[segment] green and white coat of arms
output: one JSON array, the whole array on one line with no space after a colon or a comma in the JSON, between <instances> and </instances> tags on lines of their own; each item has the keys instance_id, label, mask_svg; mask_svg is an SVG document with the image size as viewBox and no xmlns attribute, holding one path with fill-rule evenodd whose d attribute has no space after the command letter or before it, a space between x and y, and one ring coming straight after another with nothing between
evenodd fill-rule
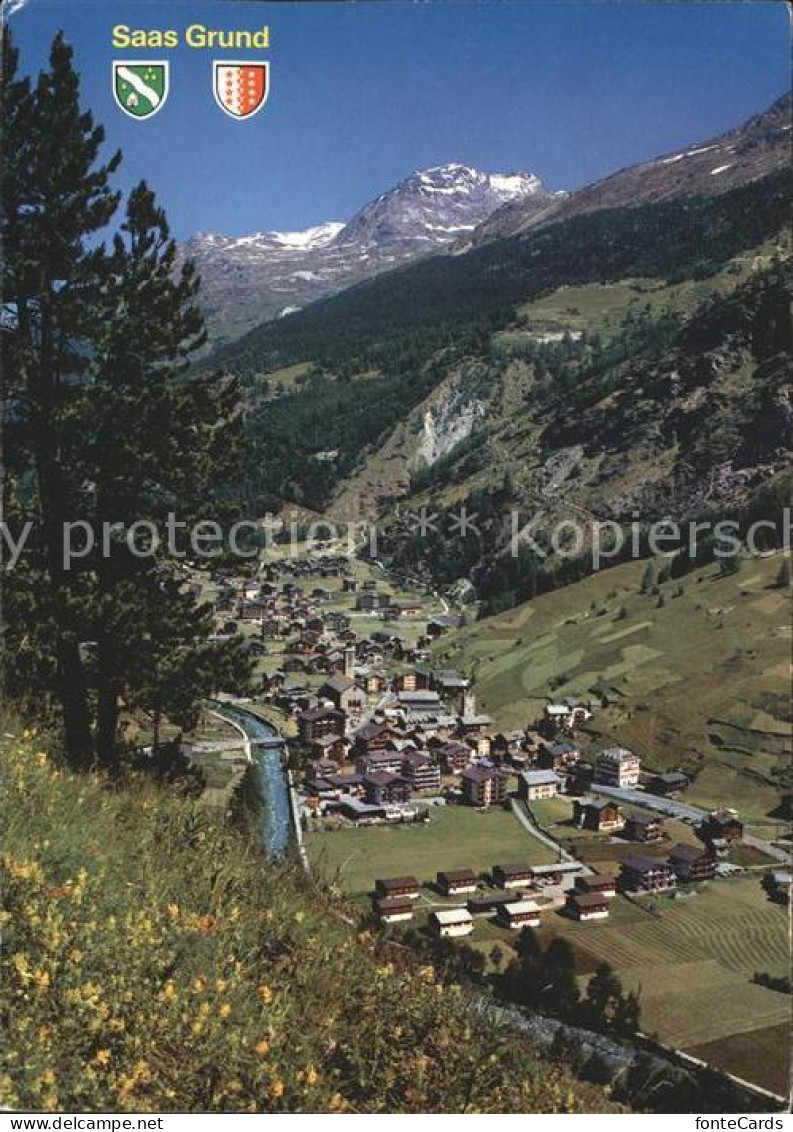
<instances>
[{"instance_id":1,"label":"green and white coat of arms","mask_svg":"<svg viewBox=\"0 0 793 1132\"><path fill-rule=\"evenodd\" d=\"M169 61L152 61L126 60L113 62L113 93L116 102L125 113L138 120L149 118L161 110L169 94Z\"/></svg>"}]
</instances>

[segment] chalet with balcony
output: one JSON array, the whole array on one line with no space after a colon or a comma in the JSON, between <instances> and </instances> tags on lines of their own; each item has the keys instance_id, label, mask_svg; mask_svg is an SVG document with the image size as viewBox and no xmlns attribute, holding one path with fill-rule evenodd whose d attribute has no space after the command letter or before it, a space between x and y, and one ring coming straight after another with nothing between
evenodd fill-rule
<instances>
[{"instance_id":1,"label":"chalet with balcony","mask_svg":"<svg viewBox=\"0 0 793 1132\"><path fill-rule=\"evenodd\" d=\"M363 775L363 787L365 800L368 804L378 806L406 804L410 800L411 792L410 784L403 776L384 771L374 771Z\"/></svg>"},{"instance_id":2,"label":"chalet with balcony","mask_svg":"<svg viewBox=\"0 0 793 1132\"><path fill-rule=\"evenodd\" d=\"M518 776L518 793L520 797L530 802L555 797L561 790L563 781L555 771L547 769L524 771Z\"/></svg>"},{"instance_id":3,"label":"chalet with balcony","mask_svg":"<svg viewBox=\"0 0 793 1132\"><path fill-rule=\"evenodd\" d=\"M493 883L504 890L529 887L533 880L533 871L531 866L518 864L493 865L492 874Z\"/></svg>"},{"instance_id":4,"label":"chalet with balcony","mask_svg":"<svg viewBox=\"0 0 793 1132\"><path fill-rule=\"evenodd\" d=\"M656 814L643 812L637 812L626 816L623 834L628 839L639 842L648 842L660 839L662 835L662 821Z\"/></svg>"},{"instance_id":5,"label":"chalet with balcony","mask_svg":"<svg viewBox=\"0 0 793 1132\"><path fill-rule=\"evenodd\" d=\"M411 875L375 879L375 894L382 898L390 898L401 897L411 899L417 899L421 887L419 881Z\"/></svg>"},{"instance_id":6,"label":"chalet with balcony","mask_svg":"<svg viewBox=\"0 0 793 1132\"><path fill-rule=\"evenodd\" d=\"M689 783L689 778L681 772L665 772L650 776L646 785L647 791L660 796L673 796L685 790Z\"/></svg>"},{"instance_id":7,"label":"chalet with balcony","mask_svg":"<svg viewBox=\"0 0 793 1132\"><path fill-rule=\"evenodd\" d=\"M633 856L625 859L622 863L619 882L622 891L636 894L659 893L671 890L676 886L677 876L672 865L658 858Z\"/></svg>"},{"instance_id":8,"label":"chalet with balcony","mask_svg":"<svg viewBox=\"0 0 793 1132\"><path fill-rule=\"evenodd\" d=\"M575 890L584 894L596 894L610 900L616 895L617 889L616 877L604 874L583 874L575 878Z\"/></svg>"},{"instance_id":9,"label":"chalet with balcony","mask_svg":"<svg viewBox=\"0 0 793 1132\"><path fill-rule=\"evenodd\" d=\"M306 744L328 735L343 736L345 728L345 717L344 712L338 709L324 705L319 705L302 712L298 718L298 728L300 740Z\"/></svg>"},{"instance_id":10,"label":"chalet with balcony","mask_svg":"<svg viewBox=\"0 0 793 1132\"><path fill-rule=\"evenodd\" d=\"M609 915L609 897L602 893L573 890L567 893L565 908L569 915L580 921L598 920L607 919Z\"/></svg>"},{"instance_id":11,"label":"chalet with balcony","mask_svg":"<svg viewBox=\"0 0 793 1132\"><path fill-rule=\"evenodd\" d=\"M667 859L674 870L679 883L696 883L712 879L716 876L717 860L716 854L712 850L701 845L692 845L681 843L671 847Z\"/></svg>"},{"instance_id":12,"label":"chalet with balcony","mask_svg":"<svg viewBox=\"0 0 793 1132\"><path fill-rule=\"evenodd\" d=\"M486 809L503 801L507 793L506 777L495 768L481 765L473 765L462 771L460 777L463 799L466 804L480 808Z\"/></svg>"},{"instance_id":13,"label":"chalet with balcony","mask_svg":"<svg viewBox=\"0 0 793 1132\"><path fill-rule=\"evenodd\" d=\"M440 766L432 756L417 750L412 750L404 755L401 772L411 785L412 789L418 792L439 791L441 784Z\"/></svg>"},{"instance_id":14,"label":"chalet with balcony","mask_svg":"<svg viewBox=\"0 0 793 1132\"><path fill-rule=\"evenodd\" d=\"M476 892L477 882L477 875L472 869L464 868L438 872L436 882L439 889L447 896L454 896Z\"/></svg>"},{"instance_id":15,"label":"chalet with balcony","mask_svg":"<svg viewBox=\"0 0 793 1132\"><path fill-rule=\"evenodd\" d=\"M640 759L627 749L618 747L604 750L597 755L594 766L594 783L627 789L633 789L638 785L640 773Z\"/></svg>"},{"instance_id":16,"label":"chalet with balcony","mask_svg":"<svg viewBox=\"0 0 793 1132\"><path fill-rule=\"evenodd\" d=\"M575 799L573 803L573 821L579 827L593 830L602 833L614 833L623 829L625 822L618 804L608 799Z\"/></svg>"},{"instance_id":17,"label":"chalet with balcony","mask_svg":"<svg viewBox=\"0 0 793 1132\"><path fill-rule=\"evenodd\" d=\"M513 930L519 930L525 927L537 928L540 924L540 916L537 904L531 900L523 900L499 905L497 913L498 922L503 926Z\"/></svg>"},{"instance_id":18,"label":"chalet with balcony","mask_svg":"<svg viewBox=\"0 0 793 1132\"><path fill-rule=\"evenodd\" d=\"M414 906L412 899L396 896L398 897L375 897L373 901L373 908L381 924L388 924L413 920Z\"/></svg>"}]
</instances>

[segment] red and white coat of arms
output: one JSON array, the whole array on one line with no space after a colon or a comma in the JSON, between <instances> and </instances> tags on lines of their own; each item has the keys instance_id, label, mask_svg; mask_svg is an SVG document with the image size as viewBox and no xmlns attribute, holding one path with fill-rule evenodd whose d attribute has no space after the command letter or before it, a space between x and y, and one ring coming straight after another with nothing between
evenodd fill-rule
<instances>
[{"instance_id":1,"label":"red and white coat of arms","mask_svg":"<svg viewBox=\"0 0 793 1132\"><path fill-rule=\"evenodd\" d=\"M213 90L216 101L225 112L237 120L243 120L251 117L260 110L266 101L269 93L269 63L230 61L215 61L213 67Z\"/></svg>"}]
</instances>

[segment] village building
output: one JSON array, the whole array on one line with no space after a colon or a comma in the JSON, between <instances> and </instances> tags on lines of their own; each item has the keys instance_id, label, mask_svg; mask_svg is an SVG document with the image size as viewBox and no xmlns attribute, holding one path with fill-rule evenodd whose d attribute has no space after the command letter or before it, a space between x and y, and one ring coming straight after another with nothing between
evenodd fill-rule
<instances>
[{"instance_id":1,"label":"village building","mask_svg":"<svg viewBox=\"0 0 793 1132\"><path fill-rule=\"evenodd\" d=\"M520 797L528 801L547 799L556 796L561 790L563 783L559 776L552 770L529 770L520 774L518 778L518 793Z\"/></svg>"},{"instance_id":2,"label":"village building","mask_svg":"<svg viewBox=\"0 0 793 1132\"><path fill-rule=\"evenodd\" d=\"M363 787L365 800L368 804L377 806L394 805L409 802L411 794L411 788L409 782L401 776L385 771L374 771L363 775Z\"/></svg>"},{"instance_id":3,"label":"village building","mask_svg":"<svg viewBox=\"0 0 793 1132\"><path fill-rule=\"evenodd\" d=\"M453 896L475 892L477 885L477 875L472 869L464 868L465 869L446 870L437 873L437 886L446 896Z\"/></svg>"},{"instance_id":4,"label":"village building","mask_svg":"<svg viewBox=\"0 0 793 1132\"><path fill-rule=\"evenodd\" d=\"M567 894L566 903L566 909L571 916L580 921L585 921L609 918L609 896L603 893L593 892L586 892L573 890Z\"/></svg>"},{"instance_id":5,"label":"village building","mask_svg":"<svg viewBox=\"0 0 793 1132\"><path fill-rule=\"evenodd\" d=\"M575 799L573 803L573 821L575 825L603 833L613 833L623 829L625 822L618 804L608 799L599 800L591 799Z\"/></svg>"},{"instance_id":6,"label":"village building","mask_svg":"<svg viewBox=\"0 0 793 1132\"><path fill-rule=\"evenodd\" d=\"M431 912L429 916L429 926L439 938L454 938L468 935L474 930L473 917L467 908L450 908Z\"/></svg>"},{"instance_id":7,"label":"village building","mask_svg":"<svg viewBox=\"0 0 793 1132\"><path fill-rule=\"evenodd\" d=\"M336 708L348 714L358 714L364 709L366 701L365 693L351 677L341 674L337 674L325 682L320 688L318 694L322 698L330 699Z\"/></svg>"},{"instance_id":8,"label":"village building","mask_svg":"<svg viewBox=\"0 0 793 1132\"><path fill-rule=\"evenodd\" d=\"M544 705L542 722L543 730L554 735L558 730L573 731L591 718L592 714L588 707L571 698L562 703L555 703Z\"/></svg>"},{"instance_id":9,"label":"village building","mask_svg":"<svg viewBox=\"0 0 793 1132\"><path fill-rule=\"evenodd\" d=\"M616 877L604 874L584 874L577 877L575 881L575 890L585 894L596 894L610 900L616 895L617 887Z\"/></svg>"},{"instance_id":10,"label":"village building","mask_svg":"<svg viewBox=\"0 0 793 1132\"><path fill-rule=\"evenodd\" d=\"M453 629L459 628L463 622L463 618L459 615L447 614L435 615L427 621L427 635L434 639L438 638Z\"/></svg>"},{"instance_id":11,"label":"village building","mask_svg":"<svg viewBox=\"0 0 793 1132\"><path fill-rule=\"evenodd\" d=\"M524 900L511 903L504 903L499 906L497 914L498 922L509 929L518 930L528 926L534 928L540 926L540 917L538 908L535 902L530 900Z\"/></svg>"},{"instance_id":12,"label":"village building","mask_svg":"<svg viewBox=\"0 0 793 1132\"><path fill-rule=\"evenodd\" d=\"M581 758L581 749L575 744L565 740L554 742L544 742L540 747L537 757L537 767L544 769L550 769L556 771L564 770L576 763Z\"/></svg>"},{"instance_id":13,"label":"village building","mask_svg":"<svg viewBox=\"0 0 793 1132\"><path fill-rule=\"evenodd\" d=\"M724 809L710 812L701 825L699 831L704 840L714 843L722 840L728 844L743 837L743 825L739 818L737 811L730 809Z\"/></svg>"},{"instance_id":14,"label":"village building","mask_svg":"<svg viewBox=\"0 0 793 1132\"><path fill-rule=\"evenodd\" d=\"M486 729L492 725L492 720L490 716L485 714L477 715L465 715L461 716L459 724L459 730L460 734L467 737L474 736L479 736ZM488 736L488 749L490 740Z\"/></svg>"},{"instance_id":15,"label":"village building","mask_svg":"<svg viewBox=\"0 0 793 1132\"><path fill-rule=\"evenodd\" d=\"M501 905L515 902L515 892L488 890L473 894L467 901L467 908L472 915L490 915L498 910Z\"/></svg>"},{"instance_id":16,"label":"village building","mask_svg":"<svg viewBox=\"0 0 793 1132\"><path fill-rule=\"evenodd\" d=\"M403 897L383 898L375 897L373 903L374 910L382 924L408 921L413 918L414 908L412 900Z\"/></svg>"},{"instance_id":17,"label":"village building","mask_svg":"<svg viewBox=\"0 0 793 1132\"><path fill-rule=\"evenodd\" d=\"M395 748L374 751L370 754L361 755L355 761L356 770L363 775L384 771L394 774L401 773L404 761L404 757L401 751Z\"/></svg>"},{"instance_id":18,"label":"village building","mask_svg":"<svg viewBox=\"0 0 793 1132\"><path fill-rule=\"evenodd\" d=\"M660 796L671 796L681 792L689 785L689 779L685 774L678 772L666 772L650 776L646 785L647 791Z\"/></svg>"},{"instance_id":19,"label":"village building","mask_svg":"<svg viewBox=\"0 0 793 1132\"><path fill-rule=\"evenodd\" d=\"M778 904L789 905L791 901L791 890L793 886L793 873L788 870L778 870L764 874L762 883L771 900Z\"/></svg>"},{"instance_id":20,"label":"village building","mask_svg":"<svg viewBox=\"0 0 793 1132\"><path fill-rule=\"evenodd\" d=\"M440 697L438 693L428 689L417 689L410 691L406 690L397 692L397 702L399 707L411 713L437 712L440 708Z\"/></svg>"},{"instance_id":21,"label":"village building","mask_svg":"<svg viewBox=\"0 0 793 1132\"><path fill-rule=\"evenodd\" d=\"M334 760L340 763L346 761L349 745L348 740L342 736L334 734L328 734L307 743L315 758L322 759Z\"/></svg>"},{"instance_id":22,"label":"village building","mask_svg":"<svg viewBox=\"0 0 793 1132\"><path fill-rule=\"evenodd\" d=\"M470 681L453 670L440 670L433 673L432 678L432 687L440 694L444 696L457 695L469 687Z\"/></svg>"},{"instance_id":23,"label":"village building","mask_svg":"<svg viewBox=\"0 0 793 1132\"><path fill-rule=\"evenodd\" d=\"M390 741L393 735L392 730L381 722L374 720L364 724L356 730L354 737L354 752L356 757L373 754L384 749Z\"/></svg>"},{"instance_id":24,"label":"village building","mask_svg":"<svg viewBox=\"0 0 793 1132\"><path fill-rule=\"evenodd\" d=\"M424 606L419 602L402 602L400 603L394 603L391 607L395 612L397 617L401 619L414 620L422 617L424 610Z\"/></svg>"},{"instance_id":25,"label":"village building","mask_svg":"<svg viewBox=\"0 0 793 1132\"><path fill-rule=\"evenodd\" d=\"M492 874L493 883L504 890L531 886L533 878L533 870L531 866L518 864L493 865Z\"/></svg>"},{"instance_id":26,"label":"village building","mask_svg":"<svg viewBox=\"0 0 793 1132\"><path fill-rule=\"evenodd\" d=\"M393 597L389 594L380 594L370 591L357 594L355 605L356 611L369 612L375 612L387 609L393 602Z\"/></svg>"},{"instance_id":27,"label":"village building","mask_svg":"<svg viewBox=\"0 0 793 1132\"><path fill-rule=\"evenodd\" d=\"M623 748L610 748L600 752L595 759L594 774L594 780L596 784L607 785L624 789L633 789L638 785L640 773L640 759L631 752Z\"/></svg>"},{"instance_id":28,"label":"village building","mask_svg":"<svg viewBox=\"0 0 793 1132\"><path fill-rule=\"evenodd\" d=\"M375 879L375 891L378 896L387 898L404 897L417 900L420 889L419 881L413 876L409 875Z\"/></svg>"},{"instance_id":29,"label":"village building","mask_svg":"<svg viewBox=\"0 0 793 1132\"><path fill-rule=\"evenodd\" d=\"M711 850L703 846L698 846L681 843L670 848L668 857L669 863L674 870L678 880L683 883L696 883L712 879L716 876L717 862L716 854Z\"/></svg>"},{"instance_id":30,"label":"village building","mask_svg":"<svg viewBox=\"0 0 793 1132\"><path fill-rule=\"evenodd\" d=\"M298 725L299 737L302 742L308 743L328 735L343 736L345 727L345 716L343 711L326 705L319 705L302 712L298 719Z\"/></svg>"},{"instance_id":31,"label":"village building","mask_svg":"<svg viewBox=\"0 0 793 1132\"><path fill-rule=\"evenodd\" d=\"M506 779L496 768L489 768L479 765L469 767L462 771L460 776L463 798L466 804L481 808L488 808L501 802L507 796Z\"/></svg>"},{"instance_id":32,"label":"village building","mask_svg":"<svg viewBox=\"0 0 793 1132\"><path fill-rule=\"evenodd\" d=\"M395 692L413 692L421 690L426 690L430 689L431 677L430 673L422 669L414 669L397 674L393 679L393 688Z\"/></svg>"},{"instance_id":33,"label":"village building","mask_svg":"<svg viewBox=\"0 0 793 1132\"><path fill-rule=\"evenodd\" d=\"M472 750L468 745L457 741L451 741L440 745L437 749L437 753L448 773L459 773L465 770L472 761Z\"/></svg>"},{"instance_id":34,"label":"village building","mask_svg":"<svg viewBox=\"0 0 793 1132\"><path fill-rule=\"evenodd\" d=\"M675 887L677 880L674 867L658 858L642 857L627 857L622 863L620 878L620 886L623 891L631 893L655 893L667 891Z\"/></svg>"},{"instance_id":35,"label":"village building","mask_svg":"<svg viewBox=\"0 0 793 1132\"><path fill-rule=\"evenodd\" d=\"M306 764L304 771L304 780L309 783L319 778L338 773L339 767L338 763L329 759L321 758L309 760Z\"/></svg>"},{"instance_id":36,"label":"village building","mask_svg":"<svg viewBox=\"0 0 793 1132\"><path fill-rule=\"evenodd\" d=\"M440 766L431 756L415 750L405 755L402 765L402 773L411 785L412 789L418 792L439 791L441 784Z\"/></svg>"},{"instance_id":37,"label":"village building","mask_svg":"<svg viewBox=\"0 0 793 1132\"><path fill-rule=\"evenodd\" d=\"M357 797L351 795L341 797L335 807L344 817L358 825L379 824L386 820L386 809L381 806L370 805Z\"/></svg>"},{"instance_id":38,"label":"village building","mask_svg":"<svg viewBox=\"0 0 793 1132\"><path fill-rule=\"evenodd\" d=\"M353 772L348 773L341 773L324 776L324 781L336 792L339 797L347 795L357 797L362 793L363 787L363 777Z\"/></svg>"},{"instance_id":39,"label":"village building","mask_svg":"<svg viewBox=\"0 0 793 1132\"><path fill-rule=\"evenodd\" d=\"M658 816L650 813L638 812L625 816L624 837L634 841L643 842L658 840L662 835L662 822Z\"/></svg>"}]
</instances>

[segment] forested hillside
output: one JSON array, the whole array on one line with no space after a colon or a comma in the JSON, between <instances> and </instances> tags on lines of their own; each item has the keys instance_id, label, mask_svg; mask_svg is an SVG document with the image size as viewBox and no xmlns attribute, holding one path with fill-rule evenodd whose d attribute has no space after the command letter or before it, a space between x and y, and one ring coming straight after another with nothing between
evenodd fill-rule
<instances>
[{"instance_id":1,"label":"forested hillside","mask_svg":"<svg viewBox=\"0 0 793 1132\"><path fill-rule=\"evenodd\" d=\"M779 172L715 198L668 202L581 216L529 236L491 244L463 256L434 258L379 278L314 305L299 314L259 328L205 363L240 374L249 388L248 429L254 452L235 489L260 510L284 498L315 508L325 507L366 446L378 447L395 425L467 357L488 357L493 333L516 324L516 306L562 285L599 283L643 276L673 283L708 279L734 257L759 246L784 228L790 175ZM312 363L303 378L284 395L275 395L279 369L297 360Z\"/></svg>"}]
</instances>

